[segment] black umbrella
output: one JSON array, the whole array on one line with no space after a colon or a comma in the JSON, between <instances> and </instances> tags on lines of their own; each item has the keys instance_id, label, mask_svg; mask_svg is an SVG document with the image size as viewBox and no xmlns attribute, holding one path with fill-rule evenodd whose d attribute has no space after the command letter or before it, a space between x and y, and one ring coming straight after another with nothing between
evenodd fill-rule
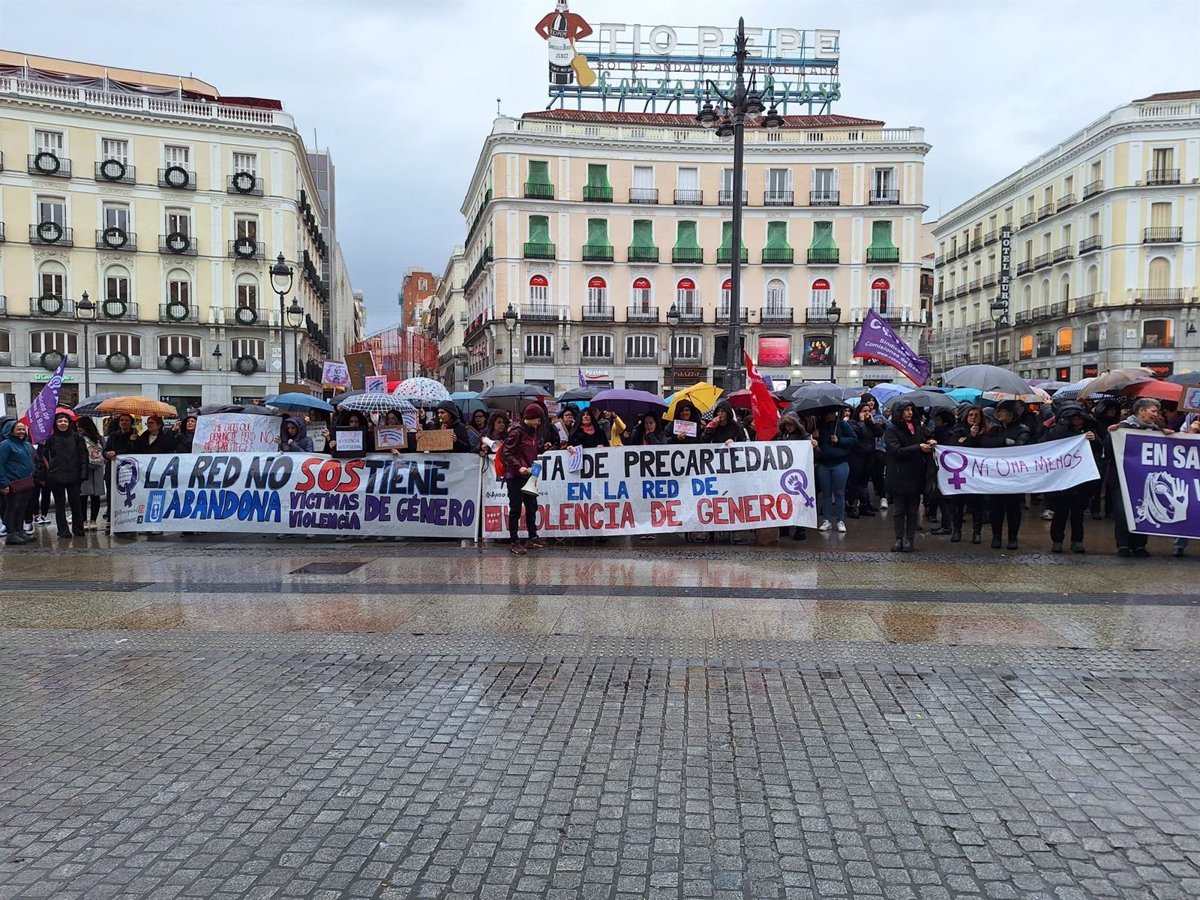
<instances>
[{"instance_id":1,"label":"black umbrella","mask_svg":"<svg viewBox=\"0 0 1200 900\"><path fill-rule=\"evenodd\" d=\"M586 401L590 401L594 396L602 391L602 388L582 387L578 387L567 390L558 397L559 402Z\"/></svg>"},{"instance_id":2,"label":"black umbrella","mask_svg":"<svg viewBox=\"0 0 1200 900\"><path fill-rule=\"evenodd\" d=\"M841 393L837 385L827 382L797 382L775 392L776 396L785 401L793 401L808 397L821 396L833 396Z\"/></svg>"},{"instance_id":3,"label":"black umbrella","mask_svg":"<svg viewBox=\"0 0 1200 900\"><path fill-rule=\"evenodd\" d=\"M232 414L274 416L285 415L282 411L263 406L252 404L210 404L196 409L196 415Z\"/></svg>"},{"instance_id":4,"label":"black umbrella","mask_svg":"<svg viewBox=\"0 0 1200 900\"><path fill-rule=\"evenodd\" d=\"M81 400L73 407L73 411L80 416L93 416L98 415L96 408L99 404L108 399L115 397L122 396L122 392L104 392L92 395Z\"/></svg>"},{"instance_id":5,"label":"black umbrella","mask_svg":"<svg viewBox=\"0 0 1200 900\"><path fill-rule=\"evenodd\" d=\"M958 406L958 401L944 393L938 391L918 389L896 396L889 401L885 408L891 410L897 403L904 404L911 403L919 409L948 409L955 410Z\"/></svg>"},{"instance_id":6,"label":"black umbrella","mask_svg":"<svg viewBox=\"0 0 1200 900\"><path fill-rule=\"evenodd\" d=\"M846 405L841 398L826 394L803 397L797 400L788 407L785 414L801 416L819 414L832 409L844 408Z\"/></svg>"},{"instance_id":7,"label":"black umbrella","mask_svg":"<svg viewBox=\"0 0 1200 900\"><path fill-rule=\"evenodd\" d=\"M527 404L548 398L547 392L542 388L525 383L497 384L480 393L479 399L486 403L489 408L498 408L512 412L516 415L520 415Z\"/></svg>"}]
</instances>

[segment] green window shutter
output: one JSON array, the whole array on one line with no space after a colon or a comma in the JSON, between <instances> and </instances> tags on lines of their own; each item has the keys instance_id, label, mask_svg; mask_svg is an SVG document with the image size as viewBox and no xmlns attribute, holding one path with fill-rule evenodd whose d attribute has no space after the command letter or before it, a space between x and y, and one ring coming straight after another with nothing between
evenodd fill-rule
<instances>
[{"instance_id":1,"label":"green window shutter","mask_svg":"<svg viewBox=\"0 0 1200 900\"><path fill-rule=\"evenodd\" d=\"M528 182L532 184L549 185L550 181L547 161L529 160Z\"/></svg>"},{"instance_id":2,"label":"green window shutter","mask_svg":"<svg viewBox=\"0 0 1200 900\"><path fill-rule=\"evenodd\" d=\"M889 221L877 221L872 223L872 241L869 249L877 250L895 249L892 240L892 223Z\"/></svg>"},{"instance_id":3,"label":"green window shutter","mask_svg":"<svg viewBox=\"0 0 1200 900\"><path fill-rule=\"evenodd\" d=\"M682 250L693 250L700 249L697 237L697 223L693 221L679 221L677 224L677 237L675 249Z\"/></svg>"},{"instance_id":4,"label":"green window shutter","mask_svg":"<svg viewBox=\"0 0 1200 900\"><path fill-rule=\"evenodd\" d=\"M651 220L634 220L633 225L633 237L631 246L642 248L654 248L653 228L653 224Z\"/></svg>"},{"instance_id":5,"label":"green window shutter","mask_svg":"<svg viewBox=\"0 0 1200 900\"><path fill-rule=\"evenodd\" d=\"M732 222L722 222L722 239L720 249L730 250L732 246ZM741 248L744 254L746 251L746 246L743 238Z\"/></svg>"},{"instance_id":6,"label":"green window shutter","mask_svg":"<svg viewBox=\"0 0 1200 900\"><path fill-rule=\"evenodd\" d=\"M837 250L833 233L833 223L819 221L813 223L813 238L809 249L816 250Z\"/></svg>"},{"instance_id":7,"label":"green window shutter","mask_svg":"<svg viewBox=\"0 0 1200 900\"><path fill-rule=\"evenodd\" d=\"M608 178L607 165L601 164L588 164L588 179L587 186L591 188L610 188Z\"/></svg>"},{"instance_id":8,"label":"green window shutter","mask_svg":"<svg viewBox=\"0 0 1200 900\"><path fill-rule=\"evenodd\" d=\"M608 246L609 242L606 219L588 219L588 228L587 245L595 247Z\"/></svg>"},{"instance_id":9,"label":"green window shutter","mask_svg":"<svg viewBox=\"0 0 1200 900\"><path fill-rule=\"evenodd\" d=\"M767 249L790 249L787 238L787 224L784 222L769 222L767 226L767 241L765 245Z\"/></svg>"},{"instance_id":10,"label":"green window shutter","mask_svg":"<svg viewBox=\"0 0 1200 900\"><path fill-rule=\"evenodd\" d=\"M550 244L548 216L531 216L529 220L529 242L533 243Z\"/></svg>"}]
</instances>

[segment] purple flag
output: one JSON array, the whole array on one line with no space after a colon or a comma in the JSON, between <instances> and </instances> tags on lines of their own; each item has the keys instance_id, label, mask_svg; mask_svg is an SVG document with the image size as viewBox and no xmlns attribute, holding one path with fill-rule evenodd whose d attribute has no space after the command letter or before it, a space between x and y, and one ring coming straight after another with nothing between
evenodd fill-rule
<instances>
[{"instance_id":1,"label":"purple flag","mask_svg":"<svg viewBox=\"0 0 1200 900\"><path fill-rule=\"evenodd\" d=\"M66 358L64 354L56 370L42 390L29 407L27 414L31 437L33 443L40 443L48 438L53 431L55 414L61 389L66 362Z\"/></svg>"},{"instance_id":2,"label":"purple flag","mask_svg":"<svg viewBox=\"0 0 1200 900\"><path fill-rule=\"evenodd\" d=\"M869 310L863 323L860 336L855 345L853 356L863 358L880 360L898 370L919 386L923 385L928 378L930 367L929 361L917 355L896 333L885 320L875 310Z\"/></svg>"},{"instance_id":3,"label":"purple flag","mask_svg":"<svg viewBox=\"0 0 1200 900\"><path fill-rule=\"evenodd\" d=\"M578 368L578 386L582 388L588 387L588 383L581 368Z\"/></svg>"}]
</instances>

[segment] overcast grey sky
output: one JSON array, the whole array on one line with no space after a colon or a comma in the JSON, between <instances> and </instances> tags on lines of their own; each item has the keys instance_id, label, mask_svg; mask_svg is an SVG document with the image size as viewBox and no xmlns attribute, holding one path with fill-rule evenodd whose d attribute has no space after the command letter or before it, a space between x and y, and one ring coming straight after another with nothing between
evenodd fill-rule
<instances>
[{"instance_id":1,"label":"overcast grey sky","mask_svg":"<svg viewBox=\"0 0 1200 900\"><path fill-rule=\"evenodd\" d=\"M201 2L122 0L5 0L0 5L0 48L169 73L191 73L229 94L280 98L311 144L314 130L337 164L339 236L355 287L366 293L369 332L396 323L401 275L411 265L441 274L450 250L466 235L459 208L499 96L504 114L515 115L546 105L546 50L532 29L554 0L208 0ZM924 127L930 144L925 183L929 219L957 204L1115 106L1154 92L1200 88L1200 22L1196 0L847 0L708 2L701 0L573 0L571 8L592 22L734 26L740 13L751 26L841 29L841 93L835 112Z\"/></svg>"}]
</instances>

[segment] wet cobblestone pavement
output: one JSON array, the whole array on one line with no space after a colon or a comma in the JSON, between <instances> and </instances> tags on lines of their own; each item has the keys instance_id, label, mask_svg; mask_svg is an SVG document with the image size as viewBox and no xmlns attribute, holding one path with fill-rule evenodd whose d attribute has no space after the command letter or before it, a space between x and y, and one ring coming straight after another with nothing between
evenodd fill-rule
<instances>
[{"instance_id":1,"label":"wet cobblestone pavement","mask_svg":"<svg viewBox=\"0 0 1200 900\"><path fill-rule=\"evenodd\" d=\"M91 546L0 555L0 897L925 898L1194 898L1200 896L1200 618L1194 560L1049 557L1032 546L1015 558L940 544L901 560L852 541L756 547L627 544L557 548L526 558L444 544L177 541L118 543L92 537Z\"/></svg>"}]
</instances>

